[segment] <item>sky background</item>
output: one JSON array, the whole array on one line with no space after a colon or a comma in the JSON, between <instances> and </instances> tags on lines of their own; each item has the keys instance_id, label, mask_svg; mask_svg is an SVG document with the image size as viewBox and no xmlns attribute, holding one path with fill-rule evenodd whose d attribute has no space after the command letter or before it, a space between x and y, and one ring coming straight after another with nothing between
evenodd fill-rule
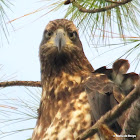
<instances>
[{"instance_id":1,"label":"sky background","mask_svg":"<svg viewBox=\"0 0 140 140\"><path fill-rule=\"evenodd\" d=\"M42 17L41 16L45 14L45 10L22 18L12 22L12 28L8 23L9 29L9 44L6 39L3 39L3 46L0 47L0 64L2 68L0 70L1 71L0 76L0 81L13 80L40 81L40 67L38 53L39 55L39 45L41 41L43 32L46 25L49 21L54 19L63 18L65 14L65 10L49 13ZM0 88L0 106L7 105L11 106L16 108L9 109L1 107L0 120L0 134L6 132L23 129L30 128L34 128L36 121L35 119L17 123L8 122L3 124L4 119L9 120L15 118L16 122L20 117L19 121L23 119L28 119L27 114L35 115L31 109L25 109L24 104L29 103L33 108L39 104L39 97L41 92L40 88L11 87L10 87L6 88ZM94 48L94 45L89 46L90 43L88 44L83 33L80 30L80 38L81 38L85 53L87 57L92 64L95 69L108 64L114 60L122 54L128 49L127 47L116 49L118 50L113 50L104 55L98 56L111 48L105 48L103 47L98 49ZM12 11L6 11L6 12L10 21L26 14L34 11L45 4L45 1L39 2L35 0L25 0L23 1L15 0L11 2L15 5L11 7ZM8 137L2 137L5 135L0 135L1 140L24 140L30 138L32 134L32 130L28 130L30 131L21 132L14 135L6 136ZM116 40L112 39L112 43L117 42ZM133 66L129 71L134 71ZM27 113L23 117L22 112ZM17 113L11 113L17 110ZM136 56L134 53L132 57ZM138 68L136 72L140 71ZM3 112L7 111L6 114ZM129 59L131 60L131 56Z\"/></svg>"}]
</instances>

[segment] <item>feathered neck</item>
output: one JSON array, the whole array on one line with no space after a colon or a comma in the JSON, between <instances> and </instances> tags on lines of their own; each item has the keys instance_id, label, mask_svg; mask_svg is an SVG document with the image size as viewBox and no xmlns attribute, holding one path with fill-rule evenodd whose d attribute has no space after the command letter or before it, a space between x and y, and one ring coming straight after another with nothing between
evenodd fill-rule
<instances>
[{"instance_id":1,"label":"feathered neck","mask_svg":"<svg viewBox=\"0 0 140 140\"><path fill-rule=\"evenodd\" d=\"M43 51L41 48L40 52L41 70L42 78L42 82L52 76L58 77L58 76L63 72L73 75L74 73L78 73L82 71L87 71L92 72L93 70L93 69L89 62L85 56L83 50L80 48L75 47L71 48L66 47L62 52L57 52L59 51L55 48L48 48L46 47Z\"/></svg>"}]
</instances>

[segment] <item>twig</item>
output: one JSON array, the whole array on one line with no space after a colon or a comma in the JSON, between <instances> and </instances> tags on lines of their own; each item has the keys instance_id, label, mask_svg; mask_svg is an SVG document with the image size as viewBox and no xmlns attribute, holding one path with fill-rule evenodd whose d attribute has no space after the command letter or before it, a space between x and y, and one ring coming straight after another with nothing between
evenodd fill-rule
<instances>
[{"instance_id":1,"label":"twig","mask_svg":"<svg viewBox=\"0 0 140 140\"><path fill-rule=\"evenodd\" d=\"M108 125L111 125L118 117L122 115L123 112L127 110L134 101L140 97L140 79L139 82L136 88L128 94L122 102L116 106L111 110L101 117L91 128L87 130L78 137L77 140L85 140L85 139L90 137L94 135L98 130L98 126L99 126L104 123Z\"/></svg>"},{"instance_id":2,"label":"twig","mask_svg":"<svg viewBox=\"0 0 140 140\"><path fill-rule=\"evenodd\" d=\"M65 2L64 0L64 5L67 5L73 2L75 0L66 0Z\"/></svg>"},{"instance_id":3,"label":"twig","mask_svg":"<svg viewBox=\"0 0 140 140\"><path fill-rule=\"evenodd\" d=\"M73 6L77 7L80 12L91 13L95 13L107 11L119 6L124 5L127 3L133 1L131 0L125 0L118 2L116 2L108 0L106 1L114 3L110 5L102 8L96 9L87 9L82 6L74 0L68 0L63 3L66 5L72 3L73 5Z\"/></svg>"},{"instance_id":4,"label":"twig","mask_svg":"<svg viewBox=\"0 0 140 140\"><path fill-rule=\"evenodd\" d=\"M41 87L41 82L39 81L8 81L4 82L0 82L0 87L4 87L13 86L26 86L37 87Z\"/></svg>"}]
</instances>

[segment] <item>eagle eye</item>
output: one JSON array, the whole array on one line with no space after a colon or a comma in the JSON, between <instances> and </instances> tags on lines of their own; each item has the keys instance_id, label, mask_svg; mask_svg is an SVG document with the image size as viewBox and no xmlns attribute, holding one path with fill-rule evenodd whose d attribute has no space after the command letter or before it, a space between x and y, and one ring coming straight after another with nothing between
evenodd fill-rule
<instances>
[{"instance_id":1,"label":"eagle eye","mask_svg":"<svg viewBox=\"0 0 140 140\"><path fill-rule=\"evenodd\" d=\"M73 32L69 32L68 34L70 38L70 39L74 40L77 36L77 32L75 31Z\"/></svg>"},{"instance_id":2,"label":"eagle eye","mask_svg":"<svg viewBox=\"0 0 140 140\"><path fill-rule=\"evenodd\" d=\"M46 35L44 36L48 39L52 36L53 32L49 31L46 30L44 35Z\"/></svg>"}]
</instances>

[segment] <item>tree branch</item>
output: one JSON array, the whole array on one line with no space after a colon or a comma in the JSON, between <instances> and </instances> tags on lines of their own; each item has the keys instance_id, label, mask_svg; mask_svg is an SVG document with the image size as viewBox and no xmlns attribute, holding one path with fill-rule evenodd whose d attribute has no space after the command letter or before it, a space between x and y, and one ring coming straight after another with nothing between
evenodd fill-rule
<instances>
[{"instance_id":1,"label":"tree branch","mask_svg":"<svg viewBox=\"0 0 140 140\"><path fill-rule=\"evenodd\" d=\"M0 82L0 87L4 87L13 86L26 86L37 87L41 87L41 82L39 81L8 81L4 82Z\"/></svg>"},{"instance_id":2,"label":"tree branch","mask_svg":"<svg viewBox=\"0 0 140 140\"><path fill-rule=\"evenodd\" d=\"M94 135L96 132L97 134L98 128L99 126L104 123L108 125L111 125L118 117L122 115L123 112L127 110L134 101L140 97L140 79L137 86L137 87L126 96L125 98L120 104L116 105L113 109L109 111L98 120L91 128L87 130L78 137L77 140L85 140L85 139L90 137Z\"/></svg>"},{"instance_id":3,"label":"tree branch","mask_svg":"<svg viewBox=\"0 0 140 140\"><path fill-rule=\"evenodd\" d=\"M124 2L124 0L120 1L116 1L108 0L104 0L107 2L118 4L123 4Z\"/></svg>"},{"instance_id":4,"label":"tree branch","mask_svg":"<svg viewBox=\"0 0 140 140\"><path fill-rule=\"evenodd\" d=\"M140 136L136 135L138 134L138 131L140 131L140 96L133 104L130 109L130 111L127 118L125 122L122 130L123 130L121 134L122 135L126 135L130 134L131 135L135 134L137 137L133 138L132 136L132 139L135 139ZM126 140L129 138L125 137L127 138L122 138L122 140Z\"/></svg>"},{"instance_id":5,"label":"tree branch","mask_svg":"<svg viewBox=\"0 0 140 140\"><path fill-rule=\"evenodd\" d=\"M114 3L110 5L102 8L96 9L87 9L82 6L74 0L68 0L63 3L66 5L72 3L73 5L73 6L77 7L80 12L91 13L95 13L107 11L119 6L124 5L127 3L133 1L131 0L123 0L119 2L115 2L110 0L107 0L107 2L111 2Z\"/></svg>"}]
</instances>

